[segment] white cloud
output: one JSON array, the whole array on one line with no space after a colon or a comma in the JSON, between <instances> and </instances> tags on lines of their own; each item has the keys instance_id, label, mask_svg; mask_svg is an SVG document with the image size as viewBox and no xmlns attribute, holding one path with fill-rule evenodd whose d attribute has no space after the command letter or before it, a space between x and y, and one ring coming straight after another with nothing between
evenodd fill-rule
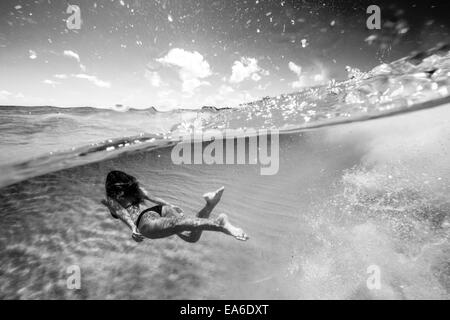
<instances>
[{"instance_id":1,"label":"white cloud","mask_svg":"<svg viewBox=\"0 0 450 320\"><path fill-rule=\"evenodd\" d=\"M1 90L0 93L0 100L4 100L8 98L8 97L12 95L12 93L8 91L4 90Z\"/></svg>"},{"instance_id":2,"label":"white cloud","mask_svg":"<svg viewBox=\"0 0 450 320\"><path fill-rule=\"evenodd\" d=\"M260 80L261 78L261 77L258 73L254 73L253 75L252 73L251 79L256 82Z\"/></svg>"},{"instance_id":3,"label":"white cloud","mask_svg":"<svg viewBox=\"0 0 450 320\"><path fill-rule=\"evenodd\" d=\"M323 82L321 81L325 80L325 78L323 74L315 74L313 78L315 82Z\"/></svg>"},{"instance_id":4,"label":"white cloud","mask_svg":"<svg viewBox=\"0 0 450 320\"><path fill-rule=\"evenodd\" d=\"M234 89L231 87L227 85L221 85L221 87L219 89L219 94L222 95L226 95L226 94L234 92Z\"/></svg>"},{"instance_id":5,"label":"white cloud","mask_svg":"<svg viewBox=\"0 0 450 320\"><path fill-rule=\"evenodd\" d=\"M207 86L211 84L207 81L203 81L198 78L197 78L184 75L180 76L183 82L182 87L182 91L186 93L189 96L193 95L194 92L196 88L206 85Z\"/></svg>"},{"instance_id":6,"label":"white cloud","mask_svg":"<svg viewBox=\"0 0 450 320\"><path fill-rule=\"evenodd\" d=\"M82 72L86 72L86 66L81 63L81 60L79 54L71 50L64 50L63 55L69 58L73 59L77 61Z\"/></svg>"},{"instance_id":7,"label":"white cloud","mask_svg":"<svg viewBox=\"0 0 450 320\"><path fill-rule=\"evenodd\" d=\"M75 78L84 79L94 84L98 87L104 88L108 88L111 87L111 83L99 79L95 76L83 73L79 73L79 74L74 75Z\"/></svg>"},{"instance_id":8,"label":"white cloud","mask_svg":"<svg viewBox=\"0 0 450 320\"><path fill-rule=\"evenodd\" d=\"M64 50L63 55L74 59L79 63L80 63L80 59L79 55L75 52L71 50Z\"/></svg>"},{"instance_id":9,"label":"white cloud","mask_svg":"<svg viewBox=\"0 0 450 320\"><path fill-rule=\"evenodd\" d=\"M58 84L60 83L58 82L53 80L47 79L42 82L45 84L46 84L50 85L54 87Z\"/></svg>"},{"instance_id":10,"label":"white cloud","mask_svg":"<svg viewBox=\"0 0 450 320\"><path fill-rule=\"evenodd\" d=\"M297 76L300 76L302 71L302 70L301 66L299 66L293 62L290 61L288 65L289 69L294 72Z\"/></svg>"},{"instance_id":11,"label":"white cloud","mask_svg":"<svg viewBox=\"0 0 450 320\"><path fill-rule=\"evenodd\" d=\"M297 89L305 86L304 79L302 75L302 67L290 61L288 65L289 69L297 75L298 78L299 79L291 83L291 85L292 87Z\"/></svg>"},{"instance_id":12,"label":"white cloud","mask_svg":"<svg viewBox=\"0 0 450 320\"><path fill-rule=\"evenodd\" d=\"M232 68L232 74L229 80L231 84L232 83L239 83L243 81L248 78L250 78L254 81L258 81L261 79L261 75L269 75L269 71L265 70L258 66L258 61L254 58L243 57L238 61L234 61Z\"/></svg>"},{"instance_id":13,"label":"white cloud","mask_svg":"<svg viewBox=\"0 0 450 320\"><path fill-rule=\"evenodd\" d=\"M29 50L29 58L33 60L37 58L37 55L35 51L33 50Z\"/></svg>"},{"instance_id":14,"label":"white cloud","mask_svg":"<svg viewBox=\"0 0 450 320\"><path fill-rule=\"evenodd\" d=\"M146 70L144 75L147 80L149 80L150 84L155 87L160 87L162 84L162 80L158 72L154 71Z\"/></svg>"},{"instance_id":15,"label":"white cloud","mask_svg":"<svg viewBox=\"0 0 450 320\"><path fill-rule=\"evenodd\" d=\"M59 79L67 79L68 77L68 75L64 74L56 74L52 76Z\"/></svg>"},{"instance_id":16,"label":"white cloud","mask_svg":"<svg viewBox=\"0 0 450 320\"><path fill-rule=\"evenodd\" d=\"M111 86L111 84L109 82L98 79L96 76L85 74L76 74L71 76L81 79L84 79L90 82L99 87L106 88L110 88Z\"/></svg>"},{"instance_id":17,"label":"white cloud","mask_svg":"<svg viewBox=\"0 0 450 320\"><path fill-rule=\"evenodd\" d=\"M210 67L207 61L205 61L202 55L196 51L192 52L187 51L179 48L175 48L170 50L168 54L162 58L156 60L164 64L168 64L176 66L188 71L194 75L199 78L204 78L211 75Z\"/></svg>"},{"instance_id":18,"label":"white cloud","mask_svg":"<svg viewBox=\"0 0 450 320\"><path fill-rule=\"evenodd\" d=\"M209 82L200 80L209 77L212 73L209 64L200 53L196 51L192 52L179 48L173 48L163 57L155 60L164 65L177 67L179 76L182 82L182 91L191 95L194 93L195 89L203 85L209 85Z\"/></svg>"},{"instance_id":19,"label":"white cloud","mask_svg":"<svg viewBox=\"0 0 450 320\"><path fill-rule=\"evenodd\" d=\"M290 61L288 64L289 69L296 74L297 80L291 82L291 86L295 89L299 89L301 88L308 87L316 85L324 84L328 79L326 71L321 65L316 65L315 71L311 74L304 74L302 71L302 67Z\"/></svg>"},{"instance_id":20,"label":"white cloud","mask_svg":"<svg viewBox=\"0 0 450 320\"><path fill-rule=\"evenodd\" d=\"M9 98L17 99L21 99L25 98L25 97L21 92L14 94L6 90L0 90L0 101L5 100L7 100Z\"/></svg>"},{"instance_id":21,"label":"white cloud","mask_svg":"<svg viewBox=\"0 0 450 320\"><path fill-rule=\"evenodd\" d=\"M111 83L100 79L95 76L84 73L81 73L77 74L68 74L70 75L64 74L54 74L53 77L59 79L63 80L71 78L75 78L82 79L86 80L99 87L105 88L109 88L111 87ZM60 83L52 80L45 80L44 83L51 85L59 84Z\"/></svg>"}]
</instances>

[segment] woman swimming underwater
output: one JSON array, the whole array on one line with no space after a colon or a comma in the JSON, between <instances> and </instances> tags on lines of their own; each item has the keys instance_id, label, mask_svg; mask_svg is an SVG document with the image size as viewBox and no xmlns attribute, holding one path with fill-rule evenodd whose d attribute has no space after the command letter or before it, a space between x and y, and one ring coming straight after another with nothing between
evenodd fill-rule
<instances>
[{"instance_id":1,"label":"woman swimming underwater","mask_svg":"<svg viewBox=\"0 0 450 320\"><path fill-rule=\"evenodd\" d=\"M111 171L107 176L105 185L106 193L106 199L101 202L107 207L114 218L119 219L127 225L132 231L132 238L137 242L141 242L145 238L155 239L168 237L174 235L178 236L185 241L193 243L199 240L203 231L218 231L234 237L239 240L245 241L249 238L241 229L232 225L225 214L221 214L215 219L210 218L211 212L220 200L225 187L220 188L214 192L206 193L203 196L207 204L197 213L196 217L186 217L181 209L159 198L151 196L139 183L136 178L121 171ZM140 206L145 205L145 201L149 201L157 205L142 210Z\"/></svg>"}]
</instances>

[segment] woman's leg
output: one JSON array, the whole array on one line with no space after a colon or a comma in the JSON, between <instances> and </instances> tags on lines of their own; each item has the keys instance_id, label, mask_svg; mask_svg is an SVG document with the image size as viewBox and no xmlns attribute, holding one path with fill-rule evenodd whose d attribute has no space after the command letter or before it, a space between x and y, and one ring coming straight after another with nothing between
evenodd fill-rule
<instances>
[{"instance_id":1,"label":"woman's leg","mask_svg":"<svg viewBox=\"0 0 450 320\"><path fill-rule=\"evenodd\" d=\"M222 195L224 191L224 187L218 188L218 190L204 194L203 197L205 199L206 203L205 207L198 212L196 216L199 218L208 218L213 210L220 200ZM178 236L185 241L193 243L197 242L200 238L203 230L188 231L190 232L179 233Z\"/></svg>"},{"instance_id":2,"label":"woman's leg","mask_svg":"<svg viewBox=\"0 0 450 320\"><path fill-rule=\"evenodd\" d=\"M146 213L142 217L139 230L145 237L153 239L163 238L186 231L194 232L201 231L211 231L222 232L232 236L239 240L247 240L248 236L241 229L234 226L229 222L227 217L225 214L221 214L217 219L191 218L187 217L173 218L155 218Z\"/></svg>"}]
</instances>

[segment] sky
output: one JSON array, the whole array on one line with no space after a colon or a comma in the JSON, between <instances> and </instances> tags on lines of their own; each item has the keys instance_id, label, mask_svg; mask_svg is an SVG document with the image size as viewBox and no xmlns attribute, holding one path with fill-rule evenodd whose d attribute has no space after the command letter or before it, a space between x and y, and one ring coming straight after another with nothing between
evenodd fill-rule
<instances>
[{"instance_id":1,"label":"sky","mask_svg":"<svg viewBox=\"0 0 450 320\"><path fill-rule=\"evenodd\" d=\"M342 80L347 77L346 66L366 71L381 63L393 61L415 51L427 49L449 40L449 4L424 1L413 2L361 1L216 0L127 0L79 1L49 0L21 1L1 0L0 5L0 105L5 105L77 107L86 106L109 108L119 105L135 108L148 108L153 106L160 110L179 108L198 108L204 106L231 107L264 97L297 91L307 87L326 84L333 79ZM370 15L366 10L370 4L377 4L381 10L381 30L369 30L366 23ZM74 6L79 9L81 24L77 26L74 19Z\"/></svg>"}]
</instances>

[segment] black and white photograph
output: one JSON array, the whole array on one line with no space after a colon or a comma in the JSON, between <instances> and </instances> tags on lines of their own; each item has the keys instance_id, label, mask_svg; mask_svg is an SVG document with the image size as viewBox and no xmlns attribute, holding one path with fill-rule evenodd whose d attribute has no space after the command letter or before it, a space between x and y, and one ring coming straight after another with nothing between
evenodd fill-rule
<instances>
[{"instance_id":1,"label":"black and white photograph","mask_svg":"<svg viewBox=\"0 0 450 320\"><path fill-rule=\"evenodd\" d=\"M226 318L230 315L276 316L270 301L329 300L450 300L450 3L445 1L245 0L1 0L0 5L0 300L152 300L176 300L167 319Z\"/></svg>"}]
</instances>

